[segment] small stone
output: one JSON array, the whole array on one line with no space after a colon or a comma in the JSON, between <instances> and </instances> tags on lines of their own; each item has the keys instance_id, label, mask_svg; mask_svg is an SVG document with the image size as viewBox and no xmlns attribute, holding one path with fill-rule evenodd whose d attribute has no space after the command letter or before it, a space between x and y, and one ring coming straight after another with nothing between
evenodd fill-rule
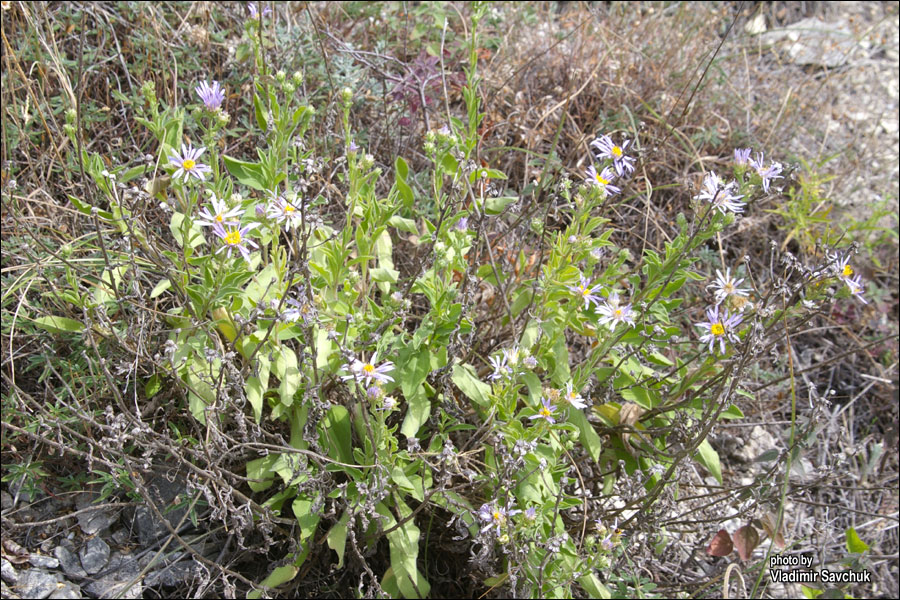
<instances>
[{"instance_id":1,"label":"small stone","mask_svg":"<svg viewBox=\"0 0 900 600\"><path fill-rule=\"evenodd\" d=\"M82 566L79 558L74 551L74 546L70 540L65 540L55 549L54 553L66 575L80 579L87 577L87 573Z\"/></svg>"},{"instance_id":2,"label":"small stone","mask_svg":"<svg viewBox=\"0 0 900 600\"><path fill-rule=\"evenodd\" d=\"M141 568L137 561L129 557L124 557L116 551L110 559L106 575L86 585L84 589L89 595L101 598L118 597L128 599L141 598L143 591L143 586L139 581L126 590L122 589L140 574Z\"/></svg>"},{"instance_id":3,"label":"small stone","mask_svg":"<svg viewBox=\"0 0 900 600\"><path fill-rule=\"evenodd\" d=\"M35 569L29 569L20 575L19 579L16 586L18 594L24 598L31 598L39 600L46 598L52 593L57 590L57 578L43 570Z\"/></svg>"},{"instance_id":4,"label":"small stone","mask_svg":"<svg viewBox=\"0 0 900 600\"><path fill-rule=\"evenodd\" d=\"M98 537L94 537L88 541L79 553L82 566L88 574L94 574L100 571L107 565L110 555L110 549L107 543Z\"/></svg>"},{"instance_id":5,"label":"small stone","mask_svg":"<svg viewBox=\"0 0 900 600\"><path fill-rule=\"evenodd\" d=\"M77 515L79 526L86 535L93 535L109 527L115 521L115 516L111 510L103 509L97 509L90 511L84 512Z\"/></svg>"},{"instance_id":6,"label":"small stone","mask_svg":"<svg viewBox=\"0 0 900 600\"><path fill-rule=\"evenodd\" d=\"M7 586L5 582L0 581L0 597L11 600L16 600L20 597L16 594Z\"/></svg>"},{"instance_id":7,"label":"small stone","mask_svg":"<svg viewBox=\"0 0 900 600\"><path fill-rule=\"evenodd\" d=\"M4 511L13 507L14 505L13 498L8 492L4 491L0 491L0 507Z\"/></svg>"},{"instance_id":8,"label":"small stone","mask_svg":"<svg viewBox=\"0 0 900 600\"><path fill-rule=\"evenodd\" d=\"M41 568L54 569L59 568L59 559L52 557L34 553L29 555L29 561L32 566Z\"/></svg>"},{"instance_id":9,"label":"small stone","mask_svg":"<svg viewBox=\"0 0 900 600\"><path fill-rule=\"evenodd\" d=\"M83 597L80 586L67 581L63 581L56 591L55 591L48 596L48 600L79 600Z\"/></svg>"},{"instance_id":10,"label":"small stone","mask_svg":"<svg viewBox=\"0 0 900 600\"><path fill-rule=\"evenodd\" d=\"M5 582L11 585L15 585L18 579L18 573L10 561L3 557L0 561L0 577Z\"/></svg>"}]
</instances>

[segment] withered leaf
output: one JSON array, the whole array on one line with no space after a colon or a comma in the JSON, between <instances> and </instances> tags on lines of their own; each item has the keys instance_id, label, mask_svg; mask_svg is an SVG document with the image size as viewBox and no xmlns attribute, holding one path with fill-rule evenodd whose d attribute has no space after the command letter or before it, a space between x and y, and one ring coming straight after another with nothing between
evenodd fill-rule
<instances>
[{"instance_id":1,"label":"withered leaf","mask_svg":"<svg viewBox=\"0 0 900 600\"><path fill-rule=\"evenodd\" d=\"M724 557L731 553L734 547L730 534L724 529L720 529L707 548L707 554L718 557Z\"/></svg>"}]
</instances>

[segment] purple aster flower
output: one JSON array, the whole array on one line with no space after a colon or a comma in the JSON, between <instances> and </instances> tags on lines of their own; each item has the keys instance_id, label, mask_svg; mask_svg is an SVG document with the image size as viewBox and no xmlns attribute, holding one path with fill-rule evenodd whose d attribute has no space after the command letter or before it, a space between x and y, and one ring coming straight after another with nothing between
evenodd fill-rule
<instances>
[{"instance_id":1,"label":"purple aster flower","mask_svg":"<svg viewBox=\"0 0 900 600\"><path fill-rule=\"evenodd\" d=\"M493 503L485 503L480 508L477 514L479 519L484 523L481 531L484 532L494 529L498 535L501 533L501 527L504 526L507 520L507 511Z\"/></svg>"},{"instance_id":2,"label":"purple aster flower","mask_svg":"<svg viewBox=\"0 0 900 600\"><path fill-rule=\"evenodd\" d=\"M295 322L302 318L305 326L309 326L316 319L316 310L310 303L302 303L293 298L289 298L285 301L291 307L284 311L282 317L285 322Z\"/></svg>"},{"instance_id":3,"label":"purple aster flower","mask_svg":"<svg viewBox=\"0 0 900 600\"><path fill-rule=\"evenodd\" d=\"M587 406L579 392L573 388L573 384L569 381L566 385L566 392L564 398L571 406L577 409L583 409Z\"/></svg>"},{"instance_id":4,"label":"purple aster flower","mask_svg":"<svg viewBox=\"0 0 900 600\"><path fill-rule=\"evenodd\" d=\"M350 364L345 364L344 368L350 371L351 375L342 376L342 380L347 381L353 379L365 383L366 386L370 385L373 380L381 384L395 381L387 373L393 370L394 366L392 362L388 361L377 367L374 365L377 361L377 350L369 361L361 360L355 360Z\"/></svg>"},{"instance_id":5,"label":"purple aster flower","mask_svg":"<svg viewBox=\"0 0 900 600\"><path fill-rule=\"evenodd\" d=\"M199 158L205 150L205 147L195 149L190 145L182 144L182 149L181 154L170 156L170 163L178 168L173 174L172 178L177 180L183 176L187 180L188 176L192 176L202 181L205 181L205 173L211 172L211 168L198 162Z\"/></svg>"},{"instance_id":6,"label":"purple aster flower","mask_svg":"<svg viewBox=\"0 0 900 600\"><path fill-rule=\"evenodd\" d=\"M584 309L586 310L592 301L598 309L599 308L603 299L597 295L601 289L601 284L589 288L590 282L586 277L581 276L579 286L567 286L568 289L584 300Z\"/></svg>"},{"instance_id":7,"label":"purple aster flower","mask_svg":"<svg viewBox=\"0 0 900 600\"><path fill-rule=\"evenodd\" d=\"M210 86L207 82L202 82L194 89L208 110L214 111L221 106L225 98L224 90L215 79Z\"/></svg>"},{"instance_id":8,"label":"purple aster flower","mask_svg":"<svg viewBox=\"0 0 900 600\"><path fill-rule=\"evenodd\" d=\"M617 292L612 292L606 302L597 309L600 316L600 324L605 325L610 325L614 329L617 324L624 323L630 326L634 327L633 313L631 304L621 305Z\"/></svg>"},{"instance_id":9,"label":"purple aster flower","mask_svg":"<svg viewBox=\"0 0 900 600\"><path fill-rule=\"evenodd\" d=\"M738 287L745 279L736 279L730 275L730 268L727 268L724 275L720 270L716 270L717 277L715 282L707 287L715 290L716 304L719 304L731 295L747 297L749 290L747 289Z\"/></svg>"},{"instance_id":10,"label":"purple aster flower","mask_svg":"<svg viewBox=\"0 0 900 600\"><path fill-rule=\"evenodd\" d=\"M726 339L734 344L740 340L737 336L737 327L742 323L742 317L740 314L730 315L728 309L725 309L723 316L719 314L719 305L707 308L707 313L708 321L695 324L695 326L707 332L700 337L700 341L704 343L709 342L709 352L712 353L716 342L718 341L721 355L725 353L725 343Z\"/></svg>"},{"instance_id":11,"label":"purple aster flower","mask_svg":"<svg viewBox=\"0 0 900 600\"><path fill-rule=\"evenodd\" d=\"M614 172L609 167L605 167L602 172L598 174L594 166L592 165L586 169L587 181L603 190L609 195L617 194L621 192L620 188L611 184L615 176Z\"/></svg>"},{"instance_id":12,"label":"purple aster flower","mask_svg":"<svg viewBox=\"0 0 900 600\"><path fill-rule=\"evenodd\" d=\"M455 229L460 232L466 232L468 228L468 217L461 217L455 225Z\"/></svg>"},{"instance_id":13,"label":"purple aster flower","mask_svg":"<svg viewBox=\"0 0 900 600\"><path fill-rule=\"evenodd\" d=\"M758 173L762 180L762 185L765 193L769 193L770 183L772 179L783 178L780 174L782 171L782 165L774 161L768 168L764 167L764 154L759 151L755 160L751 160L749 163Z\"/></svg>"},{"instance_id":14,"label":"purple aster flower","mask_svg":"<svg viewBox=\"0 0 900 600\"><path fill-rule=\"evenodd\" d=\"M494 372L487 378L493 381L504 377L508 377L513 374L513 370L509 366L505 355L502 357L489 357L489 361L494 370Z\"/></svg>"},{"instance_id":15,"label":"purple aster flower","mask_svg":"<svg viewBox=\"0 0 900 600\"><path fill-rule=\"evenodd\" d=\"M256 223L252 223L240 229L234 228L230 228L226 231L221 223L216 222L213 227L214 232L225 244L215 252L218 254L223 250L227 250L227 257L231 257L233 249L237 249L248 263L250 262L250 254L247 245L258 249L258 245L250 239L246 238L246 234L252 229L259 225Z\"/></svg>"},{"instance_id":16,"label":"purple aster flower","mask_svg":"<svg viewBox=\"0 0 900 600\"><path fill-rule=\"evenodd\" d=\"M625 155L624 152L631 140L625 140L621 146L616 145L609 136L604 135L591 142L590 146L597 150L597 158L604 158L612 160L615 170L619 176L627 175L634 171L634 158Z\"/></svg>"},{"instance_id":17,"label":"purple aster flower","mask_svg":"<svg viewBox=\"0 0 900 600\"><path fill-rule=\"evenodd\" d=\"M272 202L267 209L267 216L275 219L277 223L283 224L286 232L296 227L300 224L302 216L301 212L295 203L290 202L282 195L277 195L272 192Z\"/></svg>"},{"instance_id":18,"label":"purple aster flower","mask_svg":"<svg viewBox=\"0 0 900 600\"><path fill-rule=\"evenodd\" d=\"M749 148L741 149L737 147L734 151L734 160L736 165L747 165L750 159L751 149Z\"/></svg>"},{"instance_id":19,"label":"purple aster flower","mask_svg":"<svg viewBox=\"0 0 900 600\"><path fill-rule=\"evenodd\" d=\"M552 416L556 409L551 403L548 398L542 398L542 403L536 414L529 417L530 420L543 419L552 424L556 423L556 419Z\"/></svg>"},{"instance_id":20,"label":"purple aster flower","mask_svg":"<svg viewBox=\"0 0 900 600\"><path fill-rule=\"evenodd\" d=\"M840 258L835 266L836 275L840 280L846 284L851 294L864 304L869 304L863 297L864 287L860 274L855 274L853 269L849 264L851 256L848 252Z\"/></svg>"},{"instance_id":21,"label":"purple aster flower","mask_svg":"<svg viewBox=\"0 0 900 600\"><path fill-rule=\"evenodd\" d=\"M221 225L238 226L244 210L238 207L229 210L225 202L212 197L211 201L212 207L212 212L205 206L200 212L198 217L195 221L198 225L203 226L214 227L218 224ZM238 220L231 220L236 218Z\"/></svg>"},{"instance_id":22,"label":"purple aster flower","mask_svg":"<svg viewBox=\"0 0 900 600\"><path fill-rule=\"evenodd\" d=\"M532 522L536 519L537 513L535 506L532 506L526 509L524 513L524 517L527 521Z\"/></svg>"},{"instance_id":23,"label":"purple aster flower","mask_svg":"<svg viewBox=\"0 0 900 600\"><path fill-rule=\"evenodd\" d=\"M359 150L359 146L354 142L356 141L351 140L348 148L349 152L354 153L358 151Z\"/></svg>"},{"instance_id":24,"label":"purple aster flower","mask_svg":"<svg viewBox=\"0 0 900 600\"><path fill-rule=\"evenodd\" d=\"M250 15L250 19L259 19L259 12L256 4L263 4L262 15L267 16L271 14L271 9L268 5L261 2L252 1L247 3L247 5Z\"/></svg>"},{"instance_id":25,"label":"purple aster flower","mask_svg":"<svg viewBox=\"0 0 900 600\"><path fill-rule=\"evenodd\" d=\"M733 181L726 185L715 173L711 172L706 174L703 184L703 190L696 198L700 200L705 200L711 203L715 209L724 214L728 211L739 213L743 211L745 203L739 201L744 195L735 195L733 192L736 183Z\"/></svg>"}]
</instances>

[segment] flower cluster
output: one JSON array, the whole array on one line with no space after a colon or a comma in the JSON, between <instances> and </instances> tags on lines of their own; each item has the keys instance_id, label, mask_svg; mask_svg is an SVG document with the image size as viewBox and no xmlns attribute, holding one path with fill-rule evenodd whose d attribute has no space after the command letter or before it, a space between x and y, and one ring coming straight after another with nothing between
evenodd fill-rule
<instances>
[{"instance_id":1,"label":"flower cluster","mask_svg":"<svg viewBox=\"0 0 900 600\"><path fill-rule=\"evenodd\" d=\"M590 147L596 152L595 159L607 162L600 172L591 164L586 171L586 179L589 183L602 189L609 195L621 193L621 188L612 184L615 178L628 176L633 172L635 159L624 153L631 141L626 139L621 145L615 144L609 135L602 135L590 143Z\"/></svg>"},{"instance_id":2,"label":"flower cluster","mask_svg":"<svg viewBox=\"0 0 900 600\"><path fill-rule=\"evenodd\" d=\"M744 195L738 195L734 193L737 185L735 181L725 184L714 172L710 172L705 175L703 183L703 189L696 199L710 202L714 208L724 215L729 211L736 213L741 213L744 209L745 203L739 201Z\"/></svg>"},{"instance_id":3,"label":"flower cluster","mask_svg":"<svg viewBox=\"0 0 900 600\"><path fill-rule=\"evenodd\" d=\"M734 161L736 165L743 167L751 167L756 173L760 177L762 186L765 193L769 193L772 180L782 178L783 167L780 163L773 161L766 167L764 157L764 153L758 152L755 158L751 159L752 148L736 148L734 151Z\"/></svg>"},{"instance_id":4,"label":"flower cluster","mask_svg":"<svg viewBox=\"0 0 900 600\"><path fill-rule=\"evenodd\" d=\"M517 345L510 349L503 349L500 356L489 357L489 362L495 371L487 378L493 381L503 378L513 378L518 372L519 364L531 370L537 366L537 360L526 351L521 350Z\"/></svg>"}]
</instances>

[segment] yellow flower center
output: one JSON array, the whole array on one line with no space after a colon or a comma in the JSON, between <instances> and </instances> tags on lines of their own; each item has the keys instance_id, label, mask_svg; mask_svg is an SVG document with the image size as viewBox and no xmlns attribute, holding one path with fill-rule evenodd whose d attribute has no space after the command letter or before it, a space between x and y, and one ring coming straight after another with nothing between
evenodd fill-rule
<instances>
[{"instance_id":1,"label":"yellow flower center","mask_svg":"<svg viewBox=\"0 0 900 600\"><path fill-rule=\"evenodd\" d=\"M215 220L220 223L222 223L224 220L223 216L220 214L218 214L215 216Z\"/></svg>"},{"instance_id":2,"label":"yellow flower center","mask_svg":"<svg viewBox=\"0 0 900 600\"><path fill-rule=\"evenodd\" d=\"M544 417L550 417L552 414L549 408L543 406L540 410L540 414Z\"/></svg>"},{"instance_id":3,"label":"yellow flower center","mask_svg":"<svg viewBox=\"0 0 900 600\"><path fill-rule=\"evenodd\" d=\"M185 170L191 170L196 166L196 162L194 160L190 159L184 159L182 164L182 168Z\"/></svg>"},{"instance_id":4,"label":"yellow flower center","mask_svg":"<svg viewBox=\"0 0 900 600\"><path fill-rule=\"evenodd\" d=\"M224 238L224 242L230 245L239 245L241 242L241 234L239 230L236 230L228 232Z\"/></svg>"},{"instance_id":5,"label":"yellow flower center","mask_svg":"<svg viewBox=\"0 0 900 600\"><path fill-rule=\"evenodd\" d=\"M724 335L725 331L724 326L720 323L713 323L710 330L712 334L716 336L720 336Z\"/></svg>"},{"instance_id":6,"label":"yellow flower center","mask_svg":"<svg viewBox=\"0 0 900 600\"><path fill-rule=\"evenodd\" d=\"M503 521L503 517L502 513L498 510L494 510L492 514L492 517L495 522L502 523Z\"/></svg>"},{"instance_id":7,"label":"yellow flower center","mask_svg":"<svg viewBox=\"0 0 900 600\"><path fill-rule=\"evenodd\" d=\"M571 402L575 402L577 399L577 393L574 391L568 394L568 400Z\"/></svg>"},{"instance_id":8,"label":"yellow flower center","mask_svg":"<svg viewBox=\"0 0 900 600\"><path fill-rule=\"evenodd\" d=\"M854 273L853 269L849 265L845 265L842 271L843 278L844 277L851 277Z\"/></svg>"},{"instance_id":9,"label":"yellow flower center","mask_svg":"<svg viewBox=\"0 0 900 600\"><path fill-rule=\"evenodd\" d=\"M581 290L581 294L582 296L586 296L588 295L590 291L588 288L579 286L579 287Z\"/></svg>"},{"instance_id":10,"label":"yellow flower center","mask_svg":"<svg viewBox=\"0 0 900 600\"><path fill-rule=\"evenodd\" d=\"M723 291L724 291L728 294L732 294L735 290L735 286L730 282L726 282L723 286Z\"/></svg>"},{"instance_id":11,"label":"yellow flower center","mask_svg":"<svg viewBox=\"0 0 900 600\"><path fill-rule=\"evenodd\" d=\"M601 184L603 186L607 186L609 183L609 181L605 179L599 174L597 174L595 178L596 178L597 182Z\"/></svg>"},{"instance_id":12,"label":"yellow flower center","mask_svg":"<svg viewBox=\"0 0 900 600\"><path fill-rule=\"evenodd\" d=\"M617 158L620 158L623 154L623 153L622 149L618 146L613 146L611 153Z\"/></svg>"},{"instance_id":13,"label":"yellow flower center","mask_svg":"<svg viewBox=\"0 0 900 600\"><path fill-rule=\"evenodd\" d=\"M371 374L375 372L375 368L373 364L368 363L364 365L362 370L368 374Z\"/></svg>"},{"instance_id":14,"label":"yellow flower center","mask_svg":"<svg viewBox=\"0 0 900 600\"><path fill-rule=\"evenodd\" d=\"M291 205L290 204L286 204L284 211L286 213L291 213L295 212L296 209Z\"/></svg>"},{"instance_id":15,"label":"yellow flower center","mask_svg":"<svg viewBox=\"0 0 900 600\"><path fill-rule=\"evenodd\" d=\"M621 308L617 308L614 312L614 316L621 318L623 316L623 312Z\"/></svg>"}]
</instances>

